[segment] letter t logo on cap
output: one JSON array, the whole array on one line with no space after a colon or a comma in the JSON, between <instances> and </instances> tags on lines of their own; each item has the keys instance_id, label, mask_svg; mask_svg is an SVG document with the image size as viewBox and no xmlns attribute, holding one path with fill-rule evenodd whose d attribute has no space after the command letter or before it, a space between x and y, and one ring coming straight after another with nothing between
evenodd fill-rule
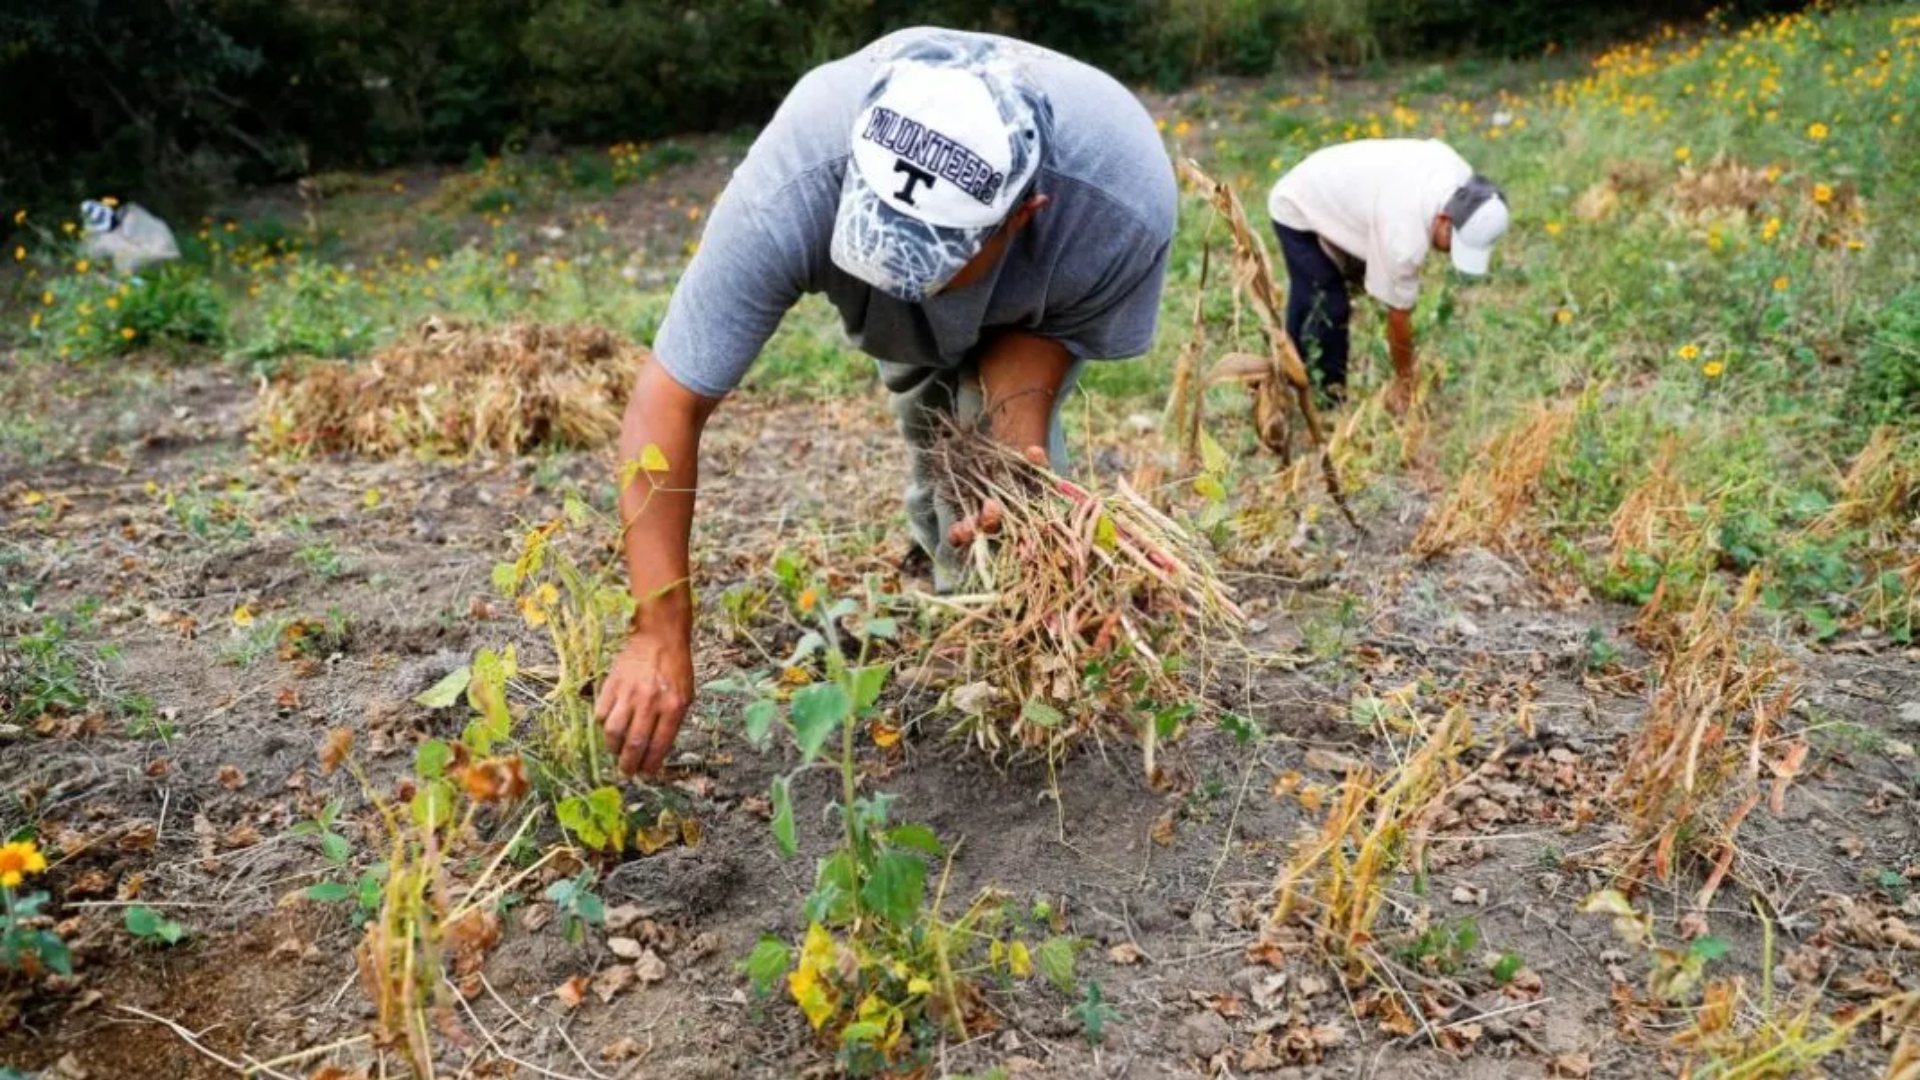
<instances>
[{"instance_id":1,"label":"letter t logo on cap","mask_svg":"<svg viewBox=\"0 0 1920 1080\"><path fill-rule=\"evenodd\" d=\"M907 177L903 187L893 197L909 205L918 205L913 197L916 185L924 183L930 186L934 183L936 178L932 173L916 167L904 159L897 159L893 172L905 173Z\"/></svg>"}]
</instances>

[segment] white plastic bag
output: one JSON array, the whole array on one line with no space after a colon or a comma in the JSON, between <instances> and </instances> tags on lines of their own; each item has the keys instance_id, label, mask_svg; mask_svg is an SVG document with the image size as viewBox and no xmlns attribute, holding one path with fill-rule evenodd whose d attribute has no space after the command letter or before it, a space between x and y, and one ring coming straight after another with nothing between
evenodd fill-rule
<instances>
[{"instance_id":1,"label":"white plastic bag","mask_svg":"<svg viewBox=\"0 0 1920 1080\"><path fill-rule=\"evenodd\" d=\"M91 257L111 260L119 272L132 274L149 265L179 258L180 253L173 234L165 222L135 203L114 209L90 200L82 205L82 215L87 227L81 243L82 251Z\"/></svg>"}]
</instances>

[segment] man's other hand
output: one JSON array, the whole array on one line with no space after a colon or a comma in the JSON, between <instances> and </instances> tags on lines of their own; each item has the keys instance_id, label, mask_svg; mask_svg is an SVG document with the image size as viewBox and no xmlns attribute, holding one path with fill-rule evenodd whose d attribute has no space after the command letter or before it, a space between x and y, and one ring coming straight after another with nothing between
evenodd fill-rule
<instances>
[{"instance_id":1,"label":"man's other hand","mask_svg":"<svg viewBox=\"0 0 1920 1080\"><path fill-rule=\"evenodd\" d=\"M656 775L664 765L694 696L694 676L690 645L686 634L641 631L632 635L614 661L595 702L595 718L602 723L608 752L617 756L620 770L629 777L638 771Z\"/></svg>"}]
</instances>

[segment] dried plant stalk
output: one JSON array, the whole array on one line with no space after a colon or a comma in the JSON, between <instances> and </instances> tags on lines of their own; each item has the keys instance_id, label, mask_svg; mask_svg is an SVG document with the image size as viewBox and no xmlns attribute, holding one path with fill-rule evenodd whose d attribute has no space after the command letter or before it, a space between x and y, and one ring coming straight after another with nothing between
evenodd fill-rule
<instances>
[{"instance_id":1,"label":"dried plant stalk","mask_svg":"<svg viewBox=\"0 0 1920 1080\"><path fill-rule=\"evenodd\" d=\"M1441 805L1448 788L1462 777L1456 760L1472 739L1472 724L1463 706L1454 706L1429 732L1425 741L1401 767L1382 777L1366 766L1349 771L1317 833L1298 844L1276 887L1275 923L1285 923L1305 905L1317 909L1318 917L1306 919L1321 947L1341 962L1349 978L1363 977L1370 963L1367 946L1374 940L1374 926L1396 867L1419 863L1428 820Z\"/></svg>"},{"instance_id":2,"label":"dried plant stalk","mask_svg":"<svg viewBox=\"0 0 1920 1080\"><path fill-rule=\"evenodd\" d=\"M1204 546L1122 480L1113 492L1099 492L1069 481L983 434L953 429L937 446L937 496L964 516L950 540L969 555L984 591L946 601L962 614L936 638L932 651L961 660L980 681L962 708L983 748L1053 749L1146 702L1168 709L1189 701L1188 668L1199 663L1209 640L1238 631L1245 621ZM1155 723L1140 724L1149 774L1153 766Z\"/></svg>"},{"instance_id":3,"label":"dried plant stalk","mask_svg":"<svg viewBox=\"0 0 1920 1080\"><path fill-rule=\"evenodd\" d=\"M1494 437L1475 459L1479 466L1463 473L1445 500L1429 514L1412 544L1412 552L1419 558L1431 558L1466 545L1508 546L1510 528L1532 502L1554 446L1570 427L1575 414L1571 406L1544 402L1523 420Z\"/></svg>"},{"instance_id":4,"label":"dried plant stalk","mask_svg":"<svg viewBox=\"0 0 1920 1080\"><path fill-rule=\"evenodd\" d=\"M538 447L593 447L608 444L618 432L621 403L644 356L644 350L611 331L596 327L526 324L480 327L435 318L424 321L414 333L359 362L316 362L272 383L262 394L252 438L262 451L284 454L346 452L382 457L422 451L461 455L478 452L517 454Z\"/></svg>"},{"instance_id":5,"label":"dried plant stalk","mask_svg":"<svg viewBox=\"0 0 1920 1080\"><path fill-rule=\"evenodd\" d=\"M1790 739L1772 761L1766 751L1780 740L1780 724L1796 697L1785 658L1772 646L1744 650L1738 634L1758 597L1761 575L1750 573L1729 611L1718 610L1713 582L1703 584L1694 608L1674 629L1649 710L1629 747L1626 763L1610 792L1632 827L1634 853L1627 874L1647 860L1661 880L1670 879L1684 838L1693 853L1709 859L1710 871L1695 904L1704 910L1737 858L1736 835L1742 821L1762 801L1762 769L1775 779L1771 802L1778 813L1786 786L1798 772L1807 754L1806 743Z\"/></svg>"}]
</instances>

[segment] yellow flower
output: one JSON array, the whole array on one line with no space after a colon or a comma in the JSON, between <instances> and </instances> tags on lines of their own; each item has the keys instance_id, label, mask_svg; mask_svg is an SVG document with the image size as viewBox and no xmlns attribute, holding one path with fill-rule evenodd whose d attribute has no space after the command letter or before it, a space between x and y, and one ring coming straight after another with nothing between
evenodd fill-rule
<instances>
[{"instance_id":1,"label":"yellow flower","mask_svg":"<svg viewBox=\"0 0 1920 1080\"><path fill-rule=\"evenodd\" d=\"M25 246L16 246L14 253L15 261L24 261L27 253Z\"/></svg>"},{"instance_id":2,"label":"yellow flower","mask_svg":"<svg viewBox=\"0 0 1920 1080\"><path fill-rule=\"evenodd\" d=\"M1815 202L1821 204L1831 203L1833 192L1831 186L1825 183L1816 183L1812 190L1812 197Z\"/></svg>"},{"instance_id":3,"label":"yellow flower","mask_svg":"<svg viewBox=\"0 0 1920 1080\"><path fill-rule=\"evenodd\" d=\"M1684 162L1688 161L1691 156L1690 147L1682 146L1674 149L1674 157L1677 161Z\"/></svg>"},{"instance_id":4,"label":"yellow flower","mask_svg":"<svg viewBox=\"0 0 1920 1080\"><path fill-rule=\"evenodd\" d=\"M53 306L55 299L53 292L49 290L42 293L41 301L44 306Z\"/></svg>"},{"instance_id":5,"label":"yellow flower","mask_svg":"<svg viewBox=\"0 0 1920 1080\"><path fill-rule=\"evenodd\" d=\"M1775 291L1786 291L1790 284L1790 279L1784 274L1773 279L1772 286Z\"/></svg>"},{"instance_id":6,"label":"yellow flower","mask_svg":"<svg viewBox=\"0 0 1920 1080\"><path fill-rule=\"evenodd\" d=\"M76 231L77 227L75 223L71 221L63 221L61 227L64 234L71 235Z\"/></svg>"},{"instance_id":7,"label":"yellow flower","mask_svg":"<svg viewBox=\"0 0 1920 1080\"><path fill-rule=\"evenodd\" d=\"M10 889L19 887L27 875L41 873L48 867L45 859L32 840L10 842L0 847L0 885Z\"/></svg>"},{"instance_id":8,"label":"yellow flower","mask_svg":"<svg viewBox=\"0 0 1920 1080\"><path fill-rule=\"evenodd\" d=\"M1546 233L1550 236L1559 236L1563 230L1563 226L1561 222L1556 220L1552 220L1545 223L1543 227Z\"/></svg>"},{"instance_id":9,"label":"yellow flower","mask_svg":"<svg viewBox=\"0 0 1920 1080\"><path fill-rule=\"evenodd\" d=\"M137 336L137 332L132 326L126 326L121 329L120 334L123 340L130 341L134 340Z\"/></svg>"},{"instance_id":10,"label":"yellow flower","mask_svg":"<svg viewBox=\"0 0 1920 1080\"><path fill-rule=\"evenodd\" d=\"M76 262L74 266L75 273L86 273L90 267L90 260L82 259Z\"/></svg>"},{"instance_id":11,"label":"yellow flower","mask_svg":"<svg viewBox=\"0 0 1920 1080\"><path fill-rule=\"evenodd\" d=\"M1779 218L1775 217L1767 220L1763 227L1762 236L1763 242L1770 242L1775 239L1781 229L1781 222Z\"/></svg>"},{"instance_id":12,"label":"yellow flower","mask_svg":"<svg viewBox=\"0 0 1920 1080\"><path fill-rule=\"evenodd\" d=\"M1708 378L1716 378L1722 375L1724 371L1724 362L1717 360L1711 360L1702 366L1702 374Z\"/></svg>"},{"instance_id":13,"label":"yellow flower","mask_svg":"<svg viewBox=\"0 0 1920 1080\"><path fill-rule=\"evenodd\" d=\"M243 629L250 627L255 623L255 617L247 605L243 604L234 610L231 617L234 624Z\"/></svg>"},{"instance_id":14,"label":"yellow flower","mask_svg":"<svg viewBox=\"0 0 1920 1080\"><path fill-rule=\"evenodd\" d=\"M1807 132L1808 137L1816 141L1824 140L1829 135L1829 127L1824 123L1816 121L1809 125Z\"/></svg>"},{"instance_id":15,"label":"yellow flower","mask_svg":"<svg viewBox=\"0 0 1920 1080\"><path fill-rule=\"evenodd\" d=\"M1177 138L1183 138L1190 133L1192 126L1189 121L1182 119L1173 127L1173 135Z\"/></svg>"},{"instance_id":16,"label":"yellow flower","mask_svg":"<svg viewBox=\"0 0 1920 1080\"><path fill-rule=\"evenodd\" d=\"M1568 309L1563 307L1556 310L1554 314L1554 320L1557 324L1562 326L1570 324L1574 319L1574 314Z\"/></svg>"},{"instance_id":17,"label":"yellow flower","mask_svg":"<svg viewBox=\"0 0 1920 1080\"><path fill-rule=\"evenodd\" d=\"M1846 246L1849 251L1857 252L1863 250L1866 245L1863 239L1856 238L1849 238L1846 242Z\"/></svg>"},{"instance_id":18,"label":"yellow flower","mask_svg":"<svg viewBox=\"0 0 1920 1080\"><path fill-rule=\"evenodd\" d=\"M23 224L27 216L27 210L23 208L17 210L13 216L13 223L16 225Z\"/></svg>"},{"instance_id":19,"label":"yellow flower","mask_svg":"<svg viewBox=\"0 0 1920 1080\"><path fill-rule=\"evenodd\" d=\"M113 310L119 308L119 297L117 296L109 296L105 301L105 305L109 310Z\"/></svg>"},{"instance_id":20,"label":"yellow flower","mask_svg":"<svg viewBox=\"0 0 1920 1080\"><path fill-rule=\"evenodd\" d=\"M110 208L119 206L119 200L113 196L109 195L104 197L100 200L104 205Z\"/></svg>"},{"instance_id":21,"label":"yellow flower","mask_svg":"<svg viewBox=\"0 0 1920 1080\"><path fill-rule=\"evenodd\" d=\"M516 266L519 260L518 252L510 251L505 254L505 263L507 267L511 268Z\"/></svg>"},{"instance_id":22,"label":"yellow flower","mask_svg":"<svg viewBox=\"0 0 1920 1080\"><path fill-rule=\"evenodd\" d=\"M1696 344L1692 343L1688 343L1679 347L1676 351L1676 355L1682 360L1689 361L1696 359L1701 353L1700 347Z\"/></svg>"},{"instance_id":23,"label":"yellow flower","mask_svg":"<svg viewBox=\"0 0 1920 1080\"><path fill-rule=\"evenodd\" d=\"M918 995L931 994L934 985L926 978L922 976L915 976L909 979L907 987L909 994Z\"/></svg>"}]
</instances>

